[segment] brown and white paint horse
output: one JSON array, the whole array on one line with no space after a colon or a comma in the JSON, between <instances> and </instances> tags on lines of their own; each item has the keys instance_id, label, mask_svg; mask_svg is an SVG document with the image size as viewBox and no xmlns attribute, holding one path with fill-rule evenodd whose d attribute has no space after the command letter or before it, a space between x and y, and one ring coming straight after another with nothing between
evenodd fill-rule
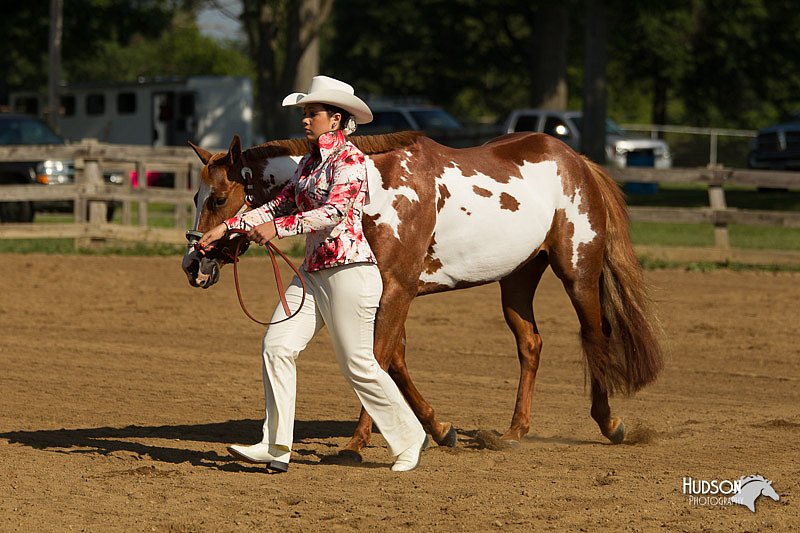
<instances>
[{"instance_id":1,"label":"brown and white paint horse","mask_svg":"<svg viewBox=\"0 0 800 533\"><path fill-rule=\"evenodd\" d=\"M591 414L605 437L617 444L625 438L622 420L612 416L607 397L612 392L632 393L655 380L662 366L658 324L652 313L641 270L630 241L626 208L620 188L603 170L551 136L533 133L505 135L476 148L451 149L417 133L405 132L400 134L351 138L367 154L369 201L364 214L364 231L377 258L385 288L375 323L375 357L395 380L425 428L439 444L456 445L456 434L450 423L437 422L433 410L413 384L405 363L405 320L414 297L499 281L504 318L515 336L521 369L515 408L505 440L518 441L529 431L533 391L543 342L533 312L534 292L548 265L562 282L579 319L581 339L591 385ZM205 165L197 199L196 230L205 231L242 209L245 194L243 172L254 176L256 206L268 201L292 175L300 156L308 150L305 141L275 141L243 151L236 136L227 153L214 154L192 145ZM215 282L222 260L199 256L190 248L182 264L192 286L205 286ZM356 432L341 454L360 459L360 450L370 441L371 420L363 409Z\"/></svg>"}]
</instances>

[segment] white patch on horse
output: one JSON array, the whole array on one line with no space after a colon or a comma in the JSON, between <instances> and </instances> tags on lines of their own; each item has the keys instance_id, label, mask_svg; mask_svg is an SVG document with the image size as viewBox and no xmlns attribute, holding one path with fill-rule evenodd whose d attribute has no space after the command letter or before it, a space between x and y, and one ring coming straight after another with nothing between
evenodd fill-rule
<instances>
[{"instance_id":1,"label":"white patch on horse","mask_svg":"<svg viewBox=\"0 0 800 533\"><path fill-rule=\"evenodd\" d=\"M299 162L302 156L284 156L267 159L260 179L269 184L270 175L275 176L275 185L281 186L290 180L293 176L297 168Z\"/></svg>"},{"instance_id":2,"label":"white patch on horse","mask_svg":"<svg viewBox=\"0 0 800 533\"><path fill-rule=\"evenodd\" d=\"M572 223L574 229L572 239L572 267L576 269L579 258L579 249L581 244L588 244L593 240L596 234L591 225L587 215L580 212L581 200L582 200L580 188L576 188L575 193L571 199L562 206L564 210L566 218Z\"/></svg>"},{"instance_id":3,"label":"white patch on horse","mask_svg":"<svg viewBox=\"0 0 800 533\"><path fill-rule=\"evenodd\" d=\"M482 282L502 279L522 264L544 241L550 229L556 211L561 208L575 228L572 263L576 267L578 245L591 240L595 235L585 214L580 213L580 194L568 197L564 192L557 164L551 160L537 163L526 162L519 168L523 179L513 179L506 183L501 183L491 177L481 173L465 176L457 166L448 167L437 180L437 202L441 183L445 185L450 195L438 215L435 231L436 243L431 252L432 259L439 259L442 267L430 274L423 272L420 281L452 287L459 282ZM503 192L520 202L517 210L503 209L498 199ZM474 186L492 192L489 196L475 195Z\"/></svg>"},{"instance_id":4,"label":"white patch on horse","mask_svg":"<svg viewBox=\"0 0 800 533\"><path fill-rule=\"evenodd\" d=\"M411 158L413 154L409 151L405 151L403 154L403 158L401 159L400 164L401 168L405 171L406 175L410 175L411 173L408 166L408 162Z\"/></svg>"},{"instance_id":5,"label":"white patch on horse","mask_svg":"<svg viewBox=\"0 0 800 533\"><path fill-rule=\"evenodd\" d=\"M370 157L366 156L367 177L369 192L369 200L364 209L365 214L374 218L377 225L386 224L398 240L400 239L399 232L400 218L395 206L395 201L402 196L413 202L419 202L419 198L415 190L406 186L390 189L383 189L383 181L379 171ZM404 170L408 171L408 167L404 166Z\"/></svg>"}]
</instances>

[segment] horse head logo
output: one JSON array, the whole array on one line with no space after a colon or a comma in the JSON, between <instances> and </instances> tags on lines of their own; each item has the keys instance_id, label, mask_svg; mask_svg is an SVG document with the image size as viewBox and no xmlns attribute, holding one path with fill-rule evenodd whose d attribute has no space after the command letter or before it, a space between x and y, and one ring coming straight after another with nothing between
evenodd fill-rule
<instances>
[{"instance_id":1,"label":"horse head logo","mask_svg":"<svg viewBox=\"0 0 800 533\"><path fill-rule=\"evenodd\" d=\"M729 499L732 502L747 507L751 512L755 512L755 502L758 497L762 495L766 496L775 501L779 501L779 496L772 486L772 482L759 475L741 477L738 482L740 487L739 491Z\"/></svg>"}]
</instances>

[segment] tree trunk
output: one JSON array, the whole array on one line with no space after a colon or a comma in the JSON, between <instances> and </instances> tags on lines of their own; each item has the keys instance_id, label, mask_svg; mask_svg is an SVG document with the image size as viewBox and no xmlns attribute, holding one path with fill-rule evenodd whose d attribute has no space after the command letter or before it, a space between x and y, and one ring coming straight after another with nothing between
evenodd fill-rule
<instances>
[{"instance_id":1,"label":"tree trunk","mask_svg":"<svg viewBox=\"0 0 800 533\"><path fill-rule=\"evenodd\" d=\"M59 132L59 110L60 104L58 90L61 79L61 62L63 27L63 0L50 0L50 15L48 71L48 101L45 116L48 123L54 131Z\"/></svg>"},{"instance_id":2,"label":"tree trunk","mask_svg":"<svg viewBox=\"0 0 800 533\"><path fill-rule=\"evenodd\" d=\"M242 18L248 38L248 48L256 69L256 84L260 132L266 140L285 138L299 130L293 118L297 116L281 105L283 98L292 91L306 91L312 77L317 74L319 63L318 33L330 12L333 0L243 0L244 8Z\"/></svg>"},{"instance_id":3,"label":"tree trunk","mask_svg":"<svg viewBox=\"0 0 800 533\"><path fill-rule=\"evenodd\" d=\"M567 107L567 85L566 81L567 47L569 23L568 11L566 3L557 3L545 2L536 14L534 26L535 43L530 54L532 78L532 85L530 91L530 100L533 107L563 110Z\"/></svg>"},{"instance_id":4,"label":"tree trunk","mask_svg":"<svg viewBox=\"0 0 800 533\"><path fill-rule=\"evenodd\" d=\"M604 0L585 0L586 16L584 66L583 119L581 138L581 151L591 159L600 164L604 164L606 159L605 144L607 105L606 71L607 55L607 29L606 8Z\"/></svg>"},{"instance_id":5,"label":"tree trunk","mask_svg":"<svg viewBox=\"0 0 800 533\"><path fill-rule=\"evenodd\" d=\"M656 75L654 79L654 89L651 116L651 120L652 124L661 125L667 124L667 106L669 82L664 76ZM663 132L659 132L659 137L663 137Z\"/></svg>"}]
</instances>

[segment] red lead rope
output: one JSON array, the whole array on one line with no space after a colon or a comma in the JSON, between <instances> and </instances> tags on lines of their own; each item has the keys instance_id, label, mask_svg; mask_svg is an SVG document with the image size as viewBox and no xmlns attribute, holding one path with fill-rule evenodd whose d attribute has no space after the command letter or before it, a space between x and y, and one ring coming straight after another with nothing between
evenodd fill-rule
<instances>
[{"instance_id":1,"label":"red lead rope","mask_svg":"<svg viewBox=\"0 0 800 533\"><path fill-rule=\"evenodd\" d=\"M299 313L302 308L306 298L307 288L303 277L298 269L286 255L270 242L267 242L266 246L272 263L274 274L279 295L284 312L287 316L283 319L272 322L264 322L257 319L248 311L244 303L241 291L238 273L238 262L242 244L245 240L240 240L237 244L234 254L233 261L234 277L237 296L241 307L243 311L250 319L259 324L268 326L280 323L290 319ZM300 281L302 288L302 298L298 309L292 313L289 308L285 295L282 280L275 253L279 255L294 272ZM243 230L234 229L229 231L229 233L236 233L246 236L248 232Z\"/></svg>"}]
</instances>

